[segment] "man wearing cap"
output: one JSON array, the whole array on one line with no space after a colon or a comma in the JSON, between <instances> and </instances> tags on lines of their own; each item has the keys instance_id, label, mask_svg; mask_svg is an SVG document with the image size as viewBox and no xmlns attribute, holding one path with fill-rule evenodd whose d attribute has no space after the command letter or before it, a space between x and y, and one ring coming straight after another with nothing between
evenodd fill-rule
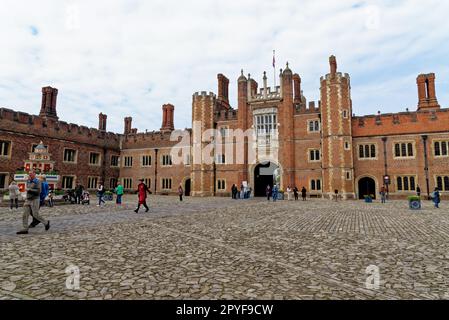
<instances>
[{"instance_id":1,"label":"man wearing cap","mask_svg":"<svg viewBox=\"0 0 449 320\"><path fill-rule=\"evenodd\" d=\"M149 195L150 194L152 193L149 188L148 188L144 182L144 179L139 179L140 182L137 189L138 199L138 206L135 211L133 212L138 213L139 210L141 205L145 206L146 211L144 212L148 212L150 210L149 209L146 202L147 195L147 191Z\"/></svg>"}]
</instances>

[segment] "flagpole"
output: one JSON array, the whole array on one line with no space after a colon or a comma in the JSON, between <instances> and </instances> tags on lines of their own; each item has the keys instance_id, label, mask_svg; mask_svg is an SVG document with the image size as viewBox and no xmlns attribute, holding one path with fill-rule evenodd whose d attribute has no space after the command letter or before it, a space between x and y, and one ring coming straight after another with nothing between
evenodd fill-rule
<instances>
[{"instance_id":1,"label":"flagpole","mask_svg":"<svg viewBox=\"0 0 449 320\"><path fill-rule=\"evenodd\" d=\"M274 90L276 90L276 76L275 61L275 50L273 50L273 62L274 78Z\"/></svg>"}]
</instances>

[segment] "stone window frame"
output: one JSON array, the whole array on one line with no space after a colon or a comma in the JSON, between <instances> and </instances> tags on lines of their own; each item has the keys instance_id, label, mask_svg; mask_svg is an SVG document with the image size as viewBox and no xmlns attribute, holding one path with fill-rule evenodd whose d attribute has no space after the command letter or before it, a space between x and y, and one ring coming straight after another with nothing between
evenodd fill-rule
<instances>
[{"instance_id":1,"label":"stone window frame","mask_svg":"<svg viewBox=\"0 0 449 320\"><path fill-rule=\"evenodd\" d=\"M133 178L131 177L122 177L121 179L122 185L125 190L133 190ZM125 186L128 185L124 182L126 181L130 182L130 186L128 187Z\"/></svg>"},{"instance_id":2,"label":"stone window frame","mask_svg":"<svg viewBox=\"0 0 449 320\"><path fill-rule=\"evenodd\" d=\"M110 178L109 179L109 188L111 189L115 189L115 188L117 185L119 181L119 178L112 177ZM115 186L113 186L112 181L115 181Z\"/></svg>"},{"instance_id":3,"label":"stone window frame","mask_svg":"<svg viewBox=\"0 0 449 320\"><path fill-rule=\"evenodd\" d=\"M152 154L141 154L140 157L140 164L142 168L148 168L152 167L153 160L152 158ZM149 157L149 165L144 165L144 157Z\"/></svg>"},{"instance_id":4,"label":"stone window frame","mask_svg":"<svg viewBox=\"0 0 449 320\"><path fill-rule=\"evenodd\" d=\"M166 191L171 191L173 186L173 179L170 177L161 177L160 180L161 186L161 190ZM167 184L171 185L169 189Z\"/></svg>"},{"instance_id":5,"label":"stone window frame","mask_svg":"<svg viewBox=\"0 0 449 320\"><path fill-rule=\"evenodd\" d=\"M78 149L71 148L65 147L63 149L63 163L68 164L78 164L78 156L79 152ZM66 161L65 158L65 154L66 150L74 150L75 152L74 161Z\"/></svg>"},{"instance_id":6,"label":"stone window frame","mask_svg":"<svg viewBox=\"0 0 449 320\"><path fill-rule=\"evenodd\" d=\"M394 183L395 187L395 191L398 193L411 193L416 192L416 188L420 185L417 174L396 174L398 175L394 175L394 179L392 182ZM404 177L408 177L409 178L408 180L409 186L408 190L404 190ZM402 190L398 190L398 187L397 180L399 177L402 178ZM415 188L414 189L410 189L410 177L414 177L414 184Z\"/></svg>"},{"instance_id":7,"label":"stone window frame","mask_svg":"<svg viewBox=\"0 0 449 320\"><path fill-rule=\"evenodd\" d=\"M225 153L219 153L221 154L216 154L215 157L215 163L219 165L223 165L226 164L226 157Z\"/></svg>"},{"instance_id":8,"label":"stone window frame","mask_svg":"<svg viewBox=\"0 0 449 320\"><path fill-rule=\"evenodd\" d=\"M8 172L0 172L0 175L5 175L5 179L4 186L1 186L0 184L0 190L8 190L9 185L10 181L9 182L10 178L10 173Z\"/></svg>"},{"instance_id":9,"label":"stone window frame","mask_svg":"<svg viewBox=\"0 0 449 320\"><path fill-rule=\"evenodd\" d=\"M307 122L307 133L311 134L314 133L320 133L322 128L321 127L321 122L319 118L315 118L313 119L308 119ZM315 130L311 131L310 128L310 123L313 122L314 122L314 129L315 127L315 122L318 122L318 130Z\"/></svg>"},{"instance_id":10,"label":"stone window frame","mask_svg":"<svg viewBox=\"0 0 449 320\"><path fill-rule=\"evenodd\" d=\"M100 152L94 151L90 151L88 152L89 156L88 165L91 166L96 167L100 167L102 164L102 156ZM96 163L95 164L90 162L91 160L91 154L98 154L98 162Z\"/></svg>"},{"instance_id":11,"label":"stone window frame","mask_svg":"<svg viewBox=\"0 0 449 320\"><path fill-rule=\"evenodd\" d=\"M416 159L417 154L416 141L414 140L398 140L392 142L392 151L393 159L398 160L411 160ZM395 150L396 144L403 144L404 142L407 146L407 155L408 153L408 144L412 143L413 156L396 156Z\"/></svg>"},{"instance_id":12,"label":"stone window frame","mask_svg":"<svg viewBox=\"0 0 449 320\"><path fill-rule=\"evenodd\" d=\"M0 140L0 142L4 142L9 143L8 152L8 153L9 154L5 155L0 154L0 158L3 159L11 159L12 153L13 142L9 140L2 140L4 139Z\"/></svg>"},{"instance_id":13,"label":"stone window frame","mask_svg":"<svg viewBox=\"0 0 449 320\"><path fill-rule=\"evenodd\" d=\"M216 180L216 188L217 192L226 192L227 184L227 183L226 179L221 178ZM223 182L224 184L224 188L222 188L223 186Z\"/></svg>"},{"instance_id":14,"label":"stone window frame","mask_svg":"<svg viewBox=\"0 0 449 320\"><path fill-rule=\"evenodd\" d=\"M346 151L350 151L351 149L351 142L347 140L344 140L344 150Z\"/></svg>"},{"instance_id":15,"label":"stone window frame","mask_svg":"<svg viewBox=\"0 0 449 320\"><path fill-rule=\"evenodd\" d=\"M133 157L134 159L133 155L123 155L123 167L126 168L132 168L133 166ZM129 165L125 164L127 163L126 160L127 158L131 158L131 164Z\"/></svg>"},{"instance_id":16,"label":"stone window frame","mask_svg":"<svg viewBox=\"0 0 449 320\"><path fill-rule=\"evenodd\" d=\"M439 138L435 138L437 139L432 139L431 148L433 157L437 159L446 158L448 158L449 156L449 139ZM435 152L435 144L437 141L440 145L440 154L442 150L442 146L441 144L442 142L446 142L447 148L447 154L445 155L436 155Z\"/></svg>"},{"instance_id":17,"label":"stone window frame","mask_svg":"<svg viewBox=\"0 0 449 320\"><path fill-rule=\"evenodd\" d=\"M348 181L352 181L353 179L353 177L352 170L345 170L345 180ZM349 177L348 175L349 173Z\"/></svg>"},{"instance_id":18,"label":"stone window frame","mask_svg":"<svg viewBox=\"0 0 449 320\"><path fill-rule=\"evenodd\" d=\"M320 163L322 158L321 149L317 148L308 148L307 150L308 162L311 163ZM311 157L311 151L318 151L319 156L319 160L312 160Z\"/></svg>"},{"instance_id":19,"label":"stone window frame","mask_svg":"<svg viewBox=\"0 0 449 320\"><path fill-rule=\"evenodd\" d=\"M64 190L69 190L74 188L74 185L77 180L77 176L75 175L61 175L61 189ZM71 177L73 178L72 182L72 186L70 188L66 188L64 185L64 178L67 177Z\"/></svg>"},{"instance_id":20,"label":"stone window frame","mask_svg":"<svg viewBox=\"0 0 449 320\"><path fill-rule=\"evenodd\" d=\"M87 179L87 190L93 190L97 189L97 186L100 180L100 177L98 176L88 176ZM91 179L96 179L96 182L94 187L89 187L89 183L91 182Z\"/></svg>"},{"instance_id":21,"label":"stone window frame","mask_svg":"<svg viewBox=\"0 0 449 320\"><path fill-rule=\"evenodd\" d=\"M440 177L444 180L442 181L443 190L439 190L440 192L449 193L449 187L447 190L445 187L444 179L447 177L449 178L449 173L445 174L434 174L434 184L435 188L438 187L438 183L437 181L438 177Z\"/></svg>"},{"instance_id":22,"label":"stone window frame","mask_svg":"<svg viewBox=\"0 0 449 320\"><path fill-rule=\"evenodd\" d=\"M311 193L322 192L323 188L323 185L322 178L313 178L309 179L309 193ZM315 183L315 189L312 189L312 181L316 182ZM320 183L320 189L317 189L317 184L318 180Z\"/></svg>"},{"instance_id":23,"label":"stone window frame","mask_svg":"<svg viewBox=\"0 0 449 320\"><path fill-rule=\"evenodd\" d=\"M356 154L357 152L357 159L360 161L375 161L379 160L378 158L379 152L378 143L376 142L358 142L357 145ZM370 156L371 154L371 146L374 145L375 147L375 157L367 157L361 158L360 155L360 146L362 146L365 148L366 144L370 146Z\"/></svg>"},{"instance_id":24,"label":"stone window frame","mask_svg":"<svg viewBox=\"0 0 449 320\"><path fill-rule=\"evenodd\" d=\"M114 154L110 156L110 161L109 163L111 168L119 168L120 166L120 159L121 159L120 155L118 155ZM117 165L113 165L112 162L113 157L117 157Z\"/></svg>"},{"instance_id":25,"label":"stone window frame","mask_svg":"<svg viewBox=\"0 0 449 320\"><path fill-rule=\"evenodd\" d=\"M349 110L347 109L343 109L342 112L342 118L344 119L348 119L349 117Z\"/></svg>"},{"instance_id":26,"label":"stone window frame","mask_svg":"<svg viewBox=\"0 0 449 320\"><path fill-rule=\"evenodd\" d=\"M161 154L160 159L161 167L172 167L173 165L172 157L171 154ZM169 161L170 164L164 164L165 160L164 162L164 157L168 157Z\"/></svg>"},{"instance_id":27,"label":"stone window frame","mask_svg":"<svg viewBox=\"0 0 449 320\"><path fill-rule=\"evenodd\" d=\"M146 177L148 178L144 178L144 183L147 187L151 189L151 185L152 179L151 177Z\"/></svg>"}]
</instances>

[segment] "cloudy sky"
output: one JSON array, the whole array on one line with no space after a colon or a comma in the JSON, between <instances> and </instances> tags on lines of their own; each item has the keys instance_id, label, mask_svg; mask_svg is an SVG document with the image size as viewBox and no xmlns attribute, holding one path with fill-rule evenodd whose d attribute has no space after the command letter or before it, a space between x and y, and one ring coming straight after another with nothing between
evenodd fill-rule
<instances>
[{"instance_id":1,"label":"cloudy sky","mask_svg":"<svg viewBox=\"0 0 449 320\"><path fill-rule=\"evenodd\" d=\"M123 132L123 117L133 116L133 124L139 131L158 130L161 125L161 105L169 102L175 105L175 124L177 128L191 127L191 95L197 91L216 91L216 73L223 73L229 77L231 105L236 106L236 81L242 68L260 83L263 71L267 70L269 82L273 83L272 52L276 50L277 69L285 66L285 62L302 77L304 93L309 101L319 99L319 77L328 72L328 56L337 55L339 71L351 73L354 111L357 115L415 109L417 102L416 77L419 73L436 72L437 98L442 106L449 107L449 2L436 0L386 0L382 1L336 0L245 0L233 1L197 0L182 1L162 0L57 0L0 0L0 106L35 114L40 111L41 87L49 85L59 89L57 112L61 120L94 127L98 126L98 112L108 114L108 131Z\"/></svg>"}]
</instances>

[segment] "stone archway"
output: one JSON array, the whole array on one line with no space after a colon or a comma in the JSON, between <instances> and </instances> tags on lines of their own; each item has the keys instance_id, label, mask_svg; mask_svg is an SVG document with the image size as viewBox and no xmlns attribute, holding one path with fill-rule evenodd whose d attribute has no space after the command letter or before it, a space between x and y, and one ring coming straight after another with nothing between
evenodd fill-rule
<instances>
[{"instance_id":1,"label":"stone archway","mask_svg":"<svg viewBox=\"0 0 449 320\"><path fill-rule=\"evenodd\" d=\"M358 184L358 191L359 199L363 199L366 197L365 196L369 195L373 196L373 199L376 199L376 183L374 179L370 177L364 177L359 179Z\"/></svg>"},{"instance_id":2,"label":"stone archway","mask_svg":"<svg viewBox=\"0 0 449 320\"><path fill-rule=\"evenodd\" d=\"M272 188L275 182L279 185L280 181L276 181L275 173L279 170L279 166L272 162L268 161L259 164L255 166L254 171L254 193L255 197L266 197L265 191L268 184Z\"/></svg>"}]
</instances>

